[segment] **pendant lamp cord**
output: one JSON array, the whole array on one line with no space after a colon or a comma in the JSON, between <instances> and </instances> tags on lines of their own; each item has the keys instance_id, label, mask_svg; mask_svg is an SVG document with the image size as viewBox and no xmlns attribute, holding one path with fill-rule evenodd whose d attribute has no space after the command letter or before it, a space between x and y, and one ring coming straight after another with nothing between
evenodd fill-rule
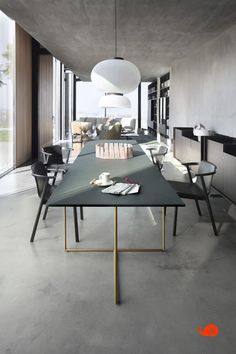
<instances>
[{"instance_id":1,"label":"pendant lamp cord","mask_svg":"<svg viewBox=\"0 0 236 354\"><path fill-rule=\"evenodd\" d=\"M115 0L115 57L117 57L117 0Z\"/></svg>"}]
</instances>

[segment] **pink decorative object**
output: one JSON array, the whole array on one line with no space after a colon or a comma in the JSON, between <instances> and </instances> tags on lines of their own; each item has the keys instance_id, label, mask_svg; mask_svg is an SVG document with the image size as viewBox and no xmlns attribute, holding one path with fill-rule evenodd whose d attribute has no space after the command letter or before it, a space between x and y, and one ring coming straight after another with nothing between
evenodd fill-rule
<instances>
[{"instance_id":1,"label":"pink decorative object","mask_svg":"<svg viewBox=\"0 0 236 354\"><path fill-rule=\"evenodd\" d=\"M128 159L133 157L133 146L132 144L120 143L103 143L99 144L96 144L96 156L97 158L106 159Z\"/></svg>"}]
</instances>

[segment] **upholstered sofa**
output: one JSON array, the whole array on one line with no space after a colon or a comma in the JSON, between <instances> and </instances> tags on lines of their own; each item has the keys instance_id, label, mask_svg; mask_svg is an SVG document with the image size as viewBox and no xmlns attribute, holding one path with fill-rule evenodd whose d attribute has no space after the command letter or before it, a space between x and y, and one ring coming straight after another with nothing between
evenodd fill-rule
<instances>
[{"instance_id":1,"label":"upholstered sofa","mask_svg":"<svg viewBox=\"0 0 236 354\"><path fill-rule=\"evenodd\" d=\"M128 117L116 118L106 117L108 118L96 117L83 117L79 118L80 123L81 122L87 122L92 123L92 126L101 130L109 130L116 123L120 123L122 126L122 130L126 132L131 132L129 133L135 132L136 126L136 120L137 119Z\"/></svg>"},{"instance_id":2,"label":"upholstered sofa","mask_svg":"<svg viewBox=\"0 0 236 354\"><path fill-rule=\"evenodd\" d=\"M78 120L71 122L71 127L72 141L75 142L87 137L92 133L93 135L96 134L99 138L106 139L118 139L123 132L125 134L130 133L135 133L136 122L136 118L126 118L128 117L120 118L113 118L109 117L105 118L91 117L83 117Z\"/></svg>"}]
</instances>

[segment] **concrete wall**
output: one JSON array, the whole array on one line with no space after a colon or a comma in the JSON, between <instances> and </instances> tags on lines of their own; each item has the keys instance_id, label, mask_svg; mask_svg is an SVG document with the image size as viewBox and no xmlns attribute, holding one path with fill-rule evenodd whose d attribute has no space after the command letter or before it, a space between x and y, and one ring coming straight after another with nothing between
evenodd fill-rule
<instances>
[{"instance_id":1,"label":"concrete wall","mask_svg":"<svg viewBox=\"0 0 236 354\"><path fill-rule=\"evenodd\" d=\"M196 51L186 58L173 65L172 69L171 80L170 103L170 131L173 136L173 126L193 126L198 123L202 123L209 129L221 134L228 135L236 137L236 27L235 25L221 35Z\"/></svg>"}]
</instances>

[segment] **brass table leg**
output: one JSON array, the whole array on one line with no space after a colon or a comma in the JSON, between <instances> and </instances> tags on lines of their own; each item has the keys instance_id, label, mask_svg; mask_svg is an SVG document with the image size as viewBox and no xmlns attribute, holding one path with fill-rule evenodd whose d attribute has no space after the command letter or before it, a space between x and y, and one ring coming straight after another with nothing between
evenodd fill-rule
<instances>
[{"instance_id":1,"label":"brass table leg","mask_svg":"<svg viewBox=\"0 0 236 354\"><path fill-rule=\"evenodd\" d=\"M154 252L165 251L165 242L166 228L165 221L166 217L165 213L165 209L166 208L162 207L162 247L159 249L129 249L131 248L123 249L118 249L118 207L114 207L114 245L113 249L111 248L99 248L101 249L93 248L67 248L67 211L65 206L64 209L64 250L67 252L113 252L114 272L114 302L116 305L119 304L119 288L118 265L118 252Z\"/></svg>"},{"instance_id":2,"label":"brass table leg","mask_svg":"<svg viewBox=\"0 0 236 354\"><path fill-rule=\"evenodd\" d=\"M64 207L64 250L67 251L67 216L66 207Z\"/></svg>"},{"instance_id":3,"label":"brass table leg","mask_svg":"<svg viewBox=\"0 0 236 354\"><path fill-rule=\"evenodd\" d=\"M118 208L116 207L114 207L114 248L113 252L114 258L114 303L117 304L118 304L118 254L117 250L118 246L118 236L117 238L118 232L118 227L117 214Z\"/></svg>"},{"instance_id":4,"label":"brass table leg","mask_svg":"<svg viewBox=\"0 0 236 354\"><path fill-rule=\"evenodd\" d=\"M160 208L162 209L162 251L165 251L165 244L166 230L166 226L165 222L166 216L165 209L164 207Z\"/></svg>"}]
</instances>

